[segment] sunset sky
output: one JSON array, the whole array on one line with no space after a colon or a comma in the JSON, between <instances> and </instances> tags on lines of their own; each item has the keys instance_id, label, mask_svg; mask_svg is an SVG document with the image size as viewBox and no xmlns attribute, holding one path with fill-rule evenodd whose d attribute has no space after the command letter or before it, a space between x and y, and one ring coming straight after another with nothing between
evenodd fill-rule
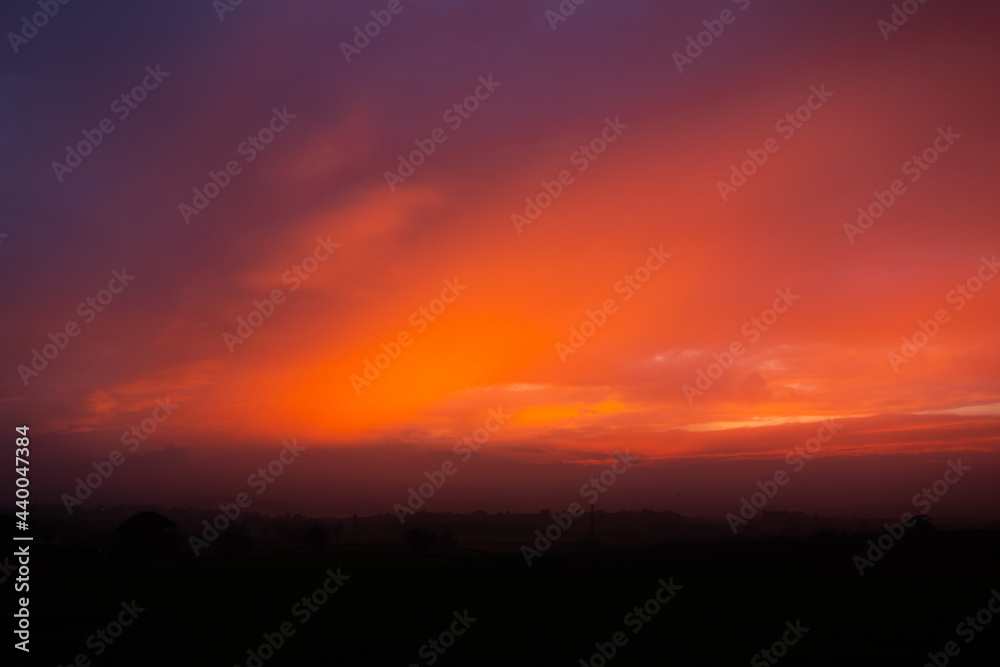
<instances>
[{"instance_id":1,"label":"sunset sky","mask_svg":"<svg viewBox=\"0 0 1000 667\"><path fill-rule=\"evenodd\" d=\"M432 511L561 509L581 497L577 489L627 448L642 459L599 501L605 508L670 510L721 518L832 417L844 427L797 473L770 510L897 515L958 456L973 470L931 513L996 517L1000 468L1000 229L997 219L1000 6L986 0L925 2L898 30L887 31L892 2L823 2L590 0L556 23L557 1L402 0L396 15L382 2L245 2L223 14L208 0L70 4L0 60L0 232L3 356L1 414L7 427L30 424L38 500L54 503L116 448L126 459L85 506L134 502L210 506L246 489L245 478L293 439L308 449L253 507L262 511L332 514L386 512L446 459L460 470L425 506ZM119 439L167 398L178 406L133 453ZM467 463L451 450L499 409L509 416ZM278 289L281 301L250 336L235 343L240 321ZM74 322L80 329L42 370L31 373L32 356ZM405 182L386 183L417 143L435 149ZM2 32L16 31L38 5L18 0L0 9ZM86 134L102 139L70 172L55 166ZM374 12L392 19L362 48L346 48ZM678 59L707 22L722 31L689 62ZM718 185L755 154L768 158L733 191ZM695 381L736 344L743 352L708 386ZM106 305L89 306L118 271L134 276ZM529 225L516 222L545 189L559 193ZM596 329L577 349L570 336L611 300ZM213 180L228 183L195 216L196 193ZM884 214L859 232L859 210L890 200ZM903 344L923 329L935 332L915 353ZM146 81L134 109L115 102ZM403 334L397 358L377 357ZM243 142L268 126L266 146Z\"/></svg>"}]
</instances>

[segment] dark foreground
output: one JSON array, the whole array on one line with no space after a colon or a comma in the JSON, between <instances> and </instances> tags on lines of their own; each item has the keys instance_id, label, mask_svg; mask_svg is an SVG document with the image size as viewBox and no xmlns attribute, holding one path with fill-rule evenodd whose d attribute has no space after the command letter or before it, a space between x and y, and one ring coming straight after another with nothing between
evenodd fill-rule
<instances>
[{"instance_id":1,"label":"dark foreground","mask_svg":"<svg viewBox=\"0 0 1000 667\"><path fill-rule=\"evenodd\" d=\"M321 551L267 544L238 555L160 558L146 565L90 551L38 545L31 562L31 658L8 648L20 664L113 666L240 665L478 665L915 665L950 665L1000 665L1000 616L987 609L1000 607L1000 531L968 530L906 535L860 577L852 558L866 550L867 535L628 547L565 545L528 565L515 548L432 548L416 554L399 545L332 542ZM1 584L10 600L12 576Z\"/></svg>"}]
</instances>

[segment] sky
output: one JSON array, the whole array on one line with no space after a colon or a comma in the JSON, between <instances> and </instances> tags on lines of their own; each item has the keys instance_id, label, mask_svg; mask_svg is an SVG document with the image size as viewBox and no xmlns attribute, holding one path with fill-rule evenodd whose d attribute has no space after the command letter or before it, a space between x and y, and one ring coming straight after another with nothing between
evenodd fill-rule
<instances>
[{"instance_id":1,"label":"sky","mask_svg":"<svg viewBox=\"0 0 1000 667\"><path fill-rule=\"evenodd\" d=\"M894 16L892 3L723 1L707 3L590 0L563 16L556 1L244 2L234 8L219 1L70 3L24 27L39 5L19 0L0 9L7 44L0 60L0 289L4 306L0 413L6 426L31 425L35 499L55 504L116 450L124 458L86 504L145 503L209 507L247 488L247 477L292 441L306 449L255 502L261 511L331 514L387 512L448 460L458 469L425 505L431 511L559 509L580 498L579 488L627 449L640 460L597 500L604 509L657 509L721 517L781 469L793 479L768 508L825 513L899 514L958 457L971 469L932 513L997 517L1000 431L1000 286L995 202L1000 8L987 1L928 2ZM837 428L799 469L785 458L832 419Z\"/></svg>"}]
</instances>

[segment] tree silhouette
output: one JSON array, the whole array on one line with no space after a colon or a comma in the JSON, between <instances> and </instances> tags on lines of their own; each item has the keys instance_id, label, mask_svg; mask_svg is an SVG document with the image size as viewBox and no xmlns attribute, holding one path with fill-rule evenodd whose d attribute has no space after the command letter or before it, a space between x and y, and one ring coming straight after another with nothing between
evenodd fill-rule
<instances>
[{"instance_id":1,"label":"tree silhouette","mask_svg":"<svg viewBox=\"0 0 1000 667\"><path fill-rule=\"evenodd\" d=\"M164 516L152 511L143 511L128 518L116 529L116 533L122 538L121 547L124 553L131 557L141 564L147 564L168 553L178 541L175 524Z\"/></svg>"}]
</instances>

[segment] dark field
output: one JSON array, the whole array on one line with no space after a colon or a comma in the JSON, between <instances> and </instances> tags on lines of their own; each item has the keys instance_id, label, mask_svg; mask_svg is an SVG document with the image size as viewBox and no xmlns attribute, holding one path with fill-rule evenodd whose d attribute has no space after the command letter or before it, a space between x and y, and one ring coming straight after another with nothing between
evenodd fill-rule
<instances>
[{"instance_id":1,"label":"dark field","mask_svg":"<svg viewBox=\"0 0 1000 667\"><path fill-rule=\"evenodd\" d=\"M949 665L995 665L1000 643L1000 620L959 636L956 625L983 609L1000 583L1000 530L936 530L908 533L860 577L852 560L876 534L832 535L625 546L592 545L570 532L529 567L513 541L487 542L484 535L471 547L433 545L416 554L404 544L349 536L329 540L321 552L296 543L269 543L194 557L184 537L172 550L143 565L122 554L120 545L98 554L95 544L114 543L111 532L64 527L50 529L49 535L63 533L59 548L42 543L32 551L32 664L71 665L79 653L97 665L509 665L603 665L596 643L610 655L614 633L621 632L609 665L923 665L953 640L959 650ZM142 611L109 645L94 634L114 621L132 599ZM321 590L329 572L340 577L341 588L315 598L312 611L301 600ZM796 641L771 662L757 654L783 638ZM280 648L260 663L247 654L265 644L265 632ZM653 602L663 579L675 592L660 592L666 603ZM452 627L461 635L438 639ZM632 610L649 603L643 618ZM289 637L275 639L283 623ZM532 529L524 528L524 541L533 540ZM798 624L801 639L786 631Z\"/></svg>"}]
</instances>

